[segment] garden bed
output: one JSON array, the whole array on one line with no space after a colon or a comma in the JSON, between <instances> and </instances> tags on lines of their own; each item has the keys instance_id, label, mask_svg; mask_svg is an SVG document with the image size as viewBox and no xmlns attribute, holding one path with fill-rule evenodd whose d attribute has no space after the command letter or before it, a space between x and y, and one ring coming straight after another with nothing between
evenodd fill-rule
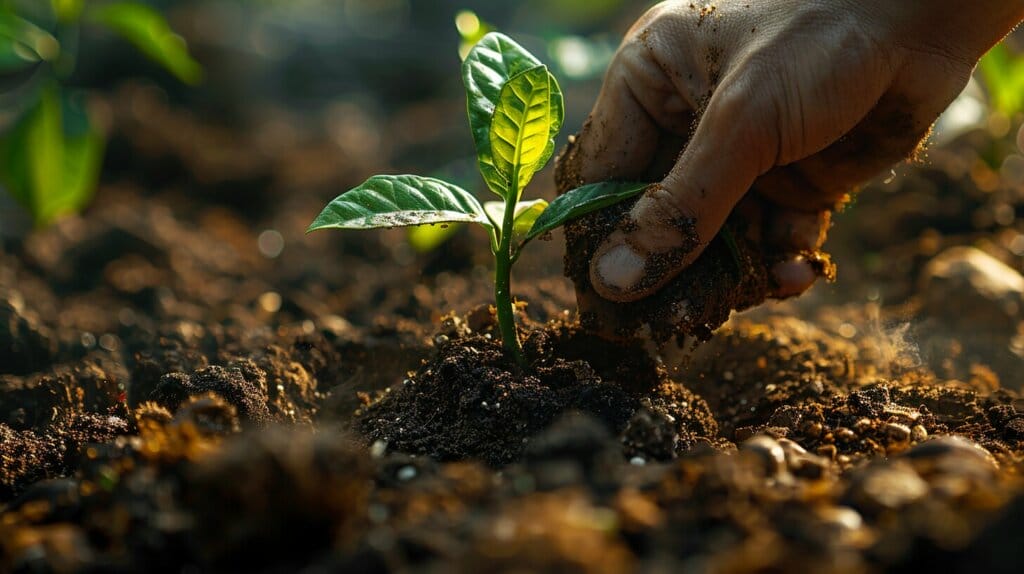
<instances>
[{"instance_id":1,"label":"garden bed","mask_svg":"<svg viewBox=\"0 0 1024 574\"><path fill-rule=\"evenodd\" d=\"M293 571L304 567L348 571L574 571L683 570L739 571L1014 570L1020 563L1024 413L1015 336L979 312L973 331L937 311L920 279L924 264L949 245L976 244L1020 270L1021 257L1004 246L1015 227L928 209L938 195L970 212L1022 206L1008 185L980 194L969 175L938 158L900 180L906 205L873 189L840 219L839 234L895 226L898 231L863 238L873 260L847 235L836 236L841 290L821 285L809 297L734 318L684 360L655 361L643 347L607 342L583 330L574 315L574 287L562 274L562 234L525 254L513 283L528 364L518 367L502 353L495 330L486 260L471 248L480 238L463 229L438 250L417 255L397 230L365 235L302 234L323 202L379 166L317 160L339 154L330 142L302 142L302 153L273 147L253 162L254 134L232 131L212 133L187 114L161 106L143 91L119 95L108 178L89 212L3 246L0 269L0 571ZM726 245L712 245L705 262L734 279L738 260ZM708 308L707 323L724 319L727 309ZM706 300L723 286L700 285Z\"/></svg>"}]
</instances>

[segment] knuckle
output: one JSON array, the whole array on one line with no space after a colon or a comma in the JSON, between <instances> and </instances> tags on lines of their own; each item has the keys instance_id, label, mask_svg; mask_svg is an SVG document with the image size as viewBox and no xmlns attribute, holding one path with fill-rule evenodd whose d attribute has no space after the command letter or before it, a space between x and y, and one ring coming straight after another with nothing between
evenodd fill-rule
<instances>
[{"instance_id":1,"label":"knuckle","mask_svg":"<svg viewBox=\"0 0 1024 574\"><path fill-rule=\"evenodd\" d=\"M629 36L633 36L639 33L646 27L661 20L672 7L672 5L676 3L671 0L667 0L658 3L651 7L634 23L629 32Z\"/></svg>"},{"instance_id":2,"label":"knuckle","mask_svg":"<svg viewBox=\"0 0 1024 574\"><path fill-rule=\"evenodd\" d=\"M743 73L725 82L714 94L702 120L706 119L715 133L715 139L727 150L733 150L744 155L744 162L752 162L759 176L778 163L781 135L781 105L774 95L777 91L771 88L771 84L758 82L759 74L755 71L751 74ZM759 84L763 87L757 90L754 86Z\"/></svg>"},{"instance_id":3,"label":"knuckle","mask_svg":"<svg viewBox=\"0 0 1024 574\"><path fill-rule=\"evenodd\" d=\"M700 217L699 206L698 202L693 201L690 194L683 192L681 186L656 185L645 193L641 200L637 203L637 207L645 212L657 214L658 220L680 224L691 222Z\"/></svg>"}]
</instances>

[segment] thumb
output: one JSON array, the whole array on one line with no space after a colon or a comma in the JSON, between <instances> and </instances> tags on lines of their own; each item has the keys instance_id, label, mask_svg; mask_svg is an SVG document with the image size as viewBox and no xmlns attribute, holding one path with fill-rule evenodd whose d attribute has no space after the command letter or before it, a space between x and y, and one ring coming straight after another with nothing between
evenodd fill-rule
<instances>
[{"instance_id":1,"label":"thumb","mask_svg":"<svg viewBox=\"0 0 1024 574\"><path fill-rule=\"evenodd\" d=\"M736 204L751 186L756 178L774 164L778 141L771 131L776 124L769 114L757 113L764 108L754 104L746 91L722 86L711 98L690 142L669 173L660 184L652 185L637 202L618 227L597 249L590 265L590 277L594 288L603 298L621 302L636 301L655 292L696 259L718 232Z\"/></svg>"}]
</instances>

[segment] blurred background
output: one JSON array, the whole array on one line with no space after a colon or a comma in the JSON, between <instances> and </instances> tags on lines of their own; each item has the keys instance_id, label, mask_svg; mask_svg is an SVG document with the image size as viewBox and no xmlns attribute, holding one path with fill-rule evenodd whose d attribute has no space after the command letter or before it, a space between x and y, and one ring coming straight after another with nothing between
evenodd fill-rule
<instances>
[{"instance_id":1,"label":"blurred background","mask_svg":"<svg viewBox=\"0 0 1024 574\"><path fill-rule=\"evenodd\" d=\"M259 152L276 153L320 137L336 145L338 154L315 161L357 163L367 173L386 167L408 171L441 173L471 187L476 183L472 146L462 117L463 95L457 66L459 50L493 28L509 33L551 66L566 90L567 116L562 140L581 123L594 100L604 70L625 29L653 2L637 0L530 0L521 2L377 0L148 0L144 2L112 2L100 0L2 0L4 50L16 52L19 40L32 51L31 57L0 56L0 132L11 132L32 110L52 82L60 85L62 98L82 105L86 96L96 100L86 115L106 137L112 129L112 108L151 100L173 109L185 109L207 126L246 132ZM1024 100L1024 63L1012 44L996 48L979 68L978 79L950 109L936 130L935 144L943 146L972 131L999 141L1009 136L1009 145L976 145L979 156L994 173L1018 182L1024 177L1024 161L1013 141ZM75 211L89 203L79 197L60 200L53 213ZM31 187L10 174L18 158L7 157L5 187ZM119 168L116 157L107 161L107 174ZM35 36L18 29L25 22L37 29ZM128 85L137 95L118 99ZM231 155L224 149L209 149L209 155ZM19 223L8 215L3 221L8 228ZM70 107L65 105L65 124L71 123ZM44 223L56 216L48 212L40 217ZM7 201L4 212L15 208Z\"/></svg>"},{"instance_id":2,"label":"blurred background","mask_svg":"<svg viewBox=\"0 0 1024 574\"><path fill-rule=\"evenodd\" d=\"M251 132L260 150L272 153L320 137L335 144L339 153L322 161L363 163L367 173L386 165L405 170L450 172L456 178L473 180L472 145L464 119L462 86L458 70L460 44L473 41L494 27L510 34L552 66L567 93L567 126L579 126L593 99L602 73L623 31L651 2L608 0L589 1L469 2L394 0L208 0L146 2L164 16L171 29L188 41L187 53L179 54L175 46L143 38L143 49L131 49L120 30L89 14L89 9L125 3L79 2L81 12L70 26L58 16L61 2L7 0L7 11L49 32L64 50L58 57L26 69L10 66L0 87L0 130L10 130L30 108L53 67L64 89L111 95L127 84L145 93L131 101L150 98L170 107L187 108L207 125ZM127 14L128 26L148 27L152 23L137 14ZM110 109L92 113L98 123L109 123Z\"/></svg>"},{"instance_id":3,"label":"blurred background","mask_svg":"<svg viewBox=\"0 0 1024 574\"><path fill-rule=\"evenodd\" d=\"M485 197L486 192L476 171L459 70L459 52L492 28L511 35L550 66L566 92L566 123L558 145L582 123L597 94L604 71L623 33L653 2L634 0L530 0L519 2L452 0L199 0L128 2L95 0L0 0L0 186L0 236L6 249L48 285L37 305L57 318L62 296L83 295L98 285L132 301L131 309L158 317L231 317L241 305L262 309L259 297L269 292L275 322L333 313L363 325L386 312L421 320L453 308L462 311L489 296L462 284L486 286L488 270L482 235L457 226L363 235L302 234L307 224L329 199L373 174L411 172L446 178ZM1011 38L984 58L969 86L939 122L923 161L883 174L840 215L827 246L840 263L840 282L816 288L805 304L814 306L822 299L886 306L900 316L920 317L920 307L932 299L940 316L943 296L928 298L921 287L928 262L951 246L973 246L1017 273L1024 263L1024 132L1020 131L1024 98L1024 62L1018 38ZM561 245L526 253L519 274L540 293L525 293L539 319L574 305L571 287L561 276ZM206 261L194 250L146 269L132 256L175 251L189 242L171 234L154 240L154 219L175 221L196 243L230 251ZM995 347L1013 369L1024 350L1015 310ZM240 302L237 289L210 279L224 273L225 261L240 261L236 276L260 283ZM113 326L70 316L71 331L109 329ZM539 176L531 192L542 197L554 197L550 175ZM403 300L410 281L433 290ZM143 247L124 247L124 235L137 238ZM94 254L84 263L66 264L86 251ZM1005 302L994 302L996 316L1006 316ZM97 275L82 279L83 266Z\"/></svg>"}]
</instances>

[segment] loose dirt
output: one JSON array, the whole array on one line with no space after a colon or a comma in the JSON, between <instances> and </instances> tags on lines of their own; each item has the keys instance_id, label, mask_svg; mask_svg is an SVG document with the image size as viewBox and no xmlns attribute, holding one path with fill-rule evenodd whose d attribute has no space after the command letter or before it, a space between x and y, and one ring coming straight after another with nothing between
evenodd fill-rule
<instances>
[{"instance_id":1,"label":"loose dirt","mask_svg":"<svg viewBox=\"0 0 1024 574\"><path fill-rule=\"evenodd\" d=\"M260 162L230 158L231 151L258 148L244 130L210 134L189 116L130 91L116 109L112 166L92 210L0 248L0 572L347 571L621 572L626 571L1016 571L1022 563L1024 408L1010 334L987 346L925 314L915 271L945 245L975 243L1020 269L1010 247L1021 230L982 216L1021 207L1009 185L982 192L951 160L907 179L901 194L864 193L836 227L860 232L859 251L843 256L846 291L831 301L822 286L801 300L727 320L730 308L756 304L768 289L767 255L753 247L740 220L729 224L737 249L717 237L698 262L700 273L685 273L655 302L619 307L619 316L665 339L684 334L709 339L682 365L654 360L639 346L594 337L572 316L573 286L562 277L558 238L525 254L514 282L529 363L520 370L503 355L494 331L485 254L476 252L477 238L463 230L438 252L418 256L407 249L402 233L302 235L322 204L374 168L317 160L340 152L329 143L304 142L302 154L270 149ZM585 256L628 209L623 206L568 229L569 275L586 287ZM260 236L272 229L282 236L280 256L260 250ZM668 318L672 303L691 301L683 331ZM194 133L186 146L173 133ZM224 170L197 157L217 157Z\"/></svg>"}]
</instances>

